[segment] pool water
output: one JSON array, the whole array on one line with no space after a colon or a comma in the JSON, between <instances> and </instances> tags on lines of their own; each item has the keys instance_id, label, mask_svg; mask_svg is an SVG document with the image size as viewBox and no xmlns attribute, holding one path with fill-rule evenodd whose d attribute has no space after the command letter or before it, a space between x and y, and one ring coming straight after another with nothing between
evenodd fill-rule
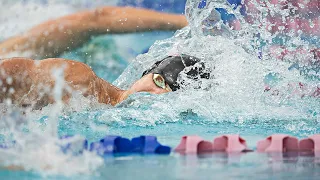
<instances>
[{"instance_id":1,"label":"pool water","mask_svg":"<svg viewBox=\"0 0 320 180\"><path fill-rule=\"evenodd\" d=\"M137 155L124 155L108 156L104 158L104 164L92 174L88 175L82 175L62 176L56 175L46 176L40 175L36 172L12 171L0 170L0 176L9 179L40 179L44 178L51 179L129 179L208 179L216 178L239 179L246 179L250 178L255 179L318 179L319 175L319 157L305 156L299 156L296 154L268 154L252 152L240 154L226 154L222 153L194 155L181 155L173 152L170 156L152 155L147 155L143 156ZM208 140L212 140L214 136L226 133L240 133L248 141L248 146L254 148L257 141L263 139L267 134L274 133L288 133L293 135L300 134L309 134L314 133L319 125L315 122L308 125L316 128L294 133L289 129L285 128L290 125L276 125L271 122L242 124L236 123L220 123L208 125L184 123L175 123L162 125L158 125L154 127L142 127L136 126L120 127L116 126L109 129L107 134L116 134L128 137L132 137L144 134L157 135L160 142L173 147L179 143L179 137L186 134L200 134Z\"/></svg>"},{"instance_id":2,"label":"pool water","mask_svg":"<svg viewBox=\"0 0 320 180\"><path fill-rule=\"evenodd\" d=\"M319 174L318 167L313 161L314 159L306 157L302 158L291 158L287 157L280 160L276 158L272 162L271 158L265 155L256 154L236 155L217 154L215 155L189 156L172 156L168 157L158 156L133 156L129 157L113 158L105 161L105 166L99 170L101 176L77 176L66 178L61 176L49 177L45 179L132 179L208 179L219 178L234 179L288 179L318 179ZM21 172L15 172L15 174L10 174L10 172L0 172L8 179L41 179L42 177L36 174Z\"/></svg>"},{"instance_id":3,"label":"pool water","mask_svg":"<svg viewBox=\"0 0 320 180\"><path fill-rule=\"evenodd\" d=\"M281 133L303 138L320 132L320 102L318 98L306 96L302 98L300 93L309 92L320 86L319 73L319 66L311 64L304 58L294 58L282 61L269 56L270 38L278 39L281 34L271 34L256 23L250 26L243 21L244 30L235 33L221 22L217 22L214 9L222 7L234 12L241 21L239 9L228 8L224 2L207 0L206 5L200 8L198 0L187 0L186 12L190 25L174 34L173 32L158 32L96 37L79 49L63 54L62 57L75 59L89 64L99 76L122 88L126 88L141 76L142 72L155 62L169 55L177 53L194 55L204 60L212 71L213 76L207 81L190 82L181 75L185 83L181 91L160 95L152 95L145 93L135 94L122 103L114 107L97 103L76 95L71 101L70 106L64 106L60 104L50 105L41 111L26 112L23 116L19 109L0 106L1 110L8 112L0 115L1 141L6 142L15 141L19 147L15 149L1 151L1 165L23 165L28 171L9 171L4 169L0 171L0 179L213 179L320 179L319 157L295 154L269 154L252 152L240 154L226 154L222 153L195 155L182 155L173 152L168 156L144 155L132 155L128 154L102 157L88 151L76 157L65 155L58 150L59 136L74 135L87 139L91 142L96 141L107 135L118 135L129 138L144 135L156 135L161 144L176 147L183 135L198 135L210 141L215 137L224 134L239 134L246 140L249 147L255 150L257 142L272 134ZM159 10L162 1L96 1L97 2L60 1L43 1L41 6L38 1L28 1L16 4L14 8L36 9L33 16L28 17L38 23L48 18L53 18L57 13L50 13L38 19L37 10L42 13L41 8L61 11L61 15L71 13L80 9L102 5L126 5L149 6ZM304 35L300 33L297 37L293 35L283 45L290 47L304 47L308 49L319 44L318 38L312 38L312 42L304 41ZM3 22L8 27L17 30L3 35L2 40L31 26L18 23L17 28L11 22ZM175 3L171 12L180 12L185 1L168 1L162 3ZM272 92L265 92L265 82L277 91L276 95ZM302 90L293 84L300 83L306 84ZM256 57L263 48L263 58ZM146 55L137 55L147 51ZM261 39L256 39L258 33Z\"/></svg>"},{"instance_id":4,"label":"pool water","mask_svg":"<svg viewBox=\"0 0 320 180\"><path fill-rule=\"evenodd\" d=\"M4 170L0 171L0 176L9 179L41 179L45 178L50 179L130 179L208 179L216 178L239 179L285 179L289 178L294 179L318 179L319 175L319 157L304 155L280 153L271 154L252 152L247 153L231 154L222 153L191 155L184 155L177 153L172 153L168 156L164 155L139 155L125 154L105 156L103 165L91 173L64 175L55 175L37 172L11 171ZM116 122L107 124L107 128L94 129L90 124L88 117L85 113L92 113L92 111L74 115L66 116L60 119L59 131L61 135L72 134L80 134L90 140L95 141L101 138L106 134L115 135L119 135L130 138L142 135L156 135L161 143L175 148L183 135L192 135L197 134L210 141L215 137L224 134L236 133L241 135L247 142L249 148L256 149L256 142L263 139L270 134L279 133L286 133L301 138L311 134L319 133L319 122L306 120L289 121L289 122L278 120L260 121L259 119L242 122L233 122L226 120L221 122L209 123L210 119L204 120L191 114L187 115L181 115L181 119L177 122L167 123L159 123L156 125L134 125L138 121L120 124ZM95 122L101 126L101 122ZM90 120L94 120L91 116Z\"/></svg>"}]
</instances>

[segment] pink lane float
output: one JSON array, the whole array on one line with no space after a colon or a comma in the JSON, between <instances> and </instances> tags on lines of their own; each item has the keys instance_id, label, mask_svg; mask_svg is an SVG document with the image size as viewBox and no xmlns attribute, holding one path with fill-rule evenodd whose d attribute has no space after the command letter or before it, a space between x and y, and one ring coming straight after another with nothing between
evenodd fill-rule
<instances>
[{"instance_id":1,"label":"pink lane float","mask_svg":"<svg viewBox=\"0 0 320 180\"><path fill-rule=\"evenodd\" d=\"M212 143L208 141L203 140L201 137L197 136L183 136L181 139L180 144L175 148L175 152L178 152L184 154L195 154L199 153L212 152L213 150Z\"/></svg>"},{"instance_id":2,"label":"pink lane float","mask_svg":"<svg viewBox=\"0 0 320 180\"><path fill-rule=\"evenodd\" d=\"M317 134L301 140L299 142L298 138L283 134L275 134L273 135L268 137L264 140L262 140L257 143L257 151L260 152L268 152L266 153L273 152L298 152L296 151L303 152L313 152L320 155L320 134Z\"/></svg>"},{"instance_id":3,"label":"pink lane float","mask_svg":"<svg viewBox=\"0 0 320 180\"><path fill-rule=\"evenodd\" d=\"M299 142L300 151L309 152L307 151L312 152L316 152L320 153L320 134L316 134L318 135L309 136L311 137L303 139Z\"/></svg>"},{"instance_id":4,"label":"pink lane float","mask_svg":"<svg viewBox=\"0 0 320 180\"><path fill-rule=\"evenodd\" d=\"M264 140L259 141L257 144L257 151L260 152L282 152L299 151L299 140L295 137L283 134L275 134L268 137Z\"/></svg>"},{"instance_id":5,"label":"pink lane float","mask_svg":"<svg viewBox=\"0 0 320 180\"><path fill-rule=\"evenodd\" d=\"M237 153L253 151L247 147L246 140L238 135L223 135L218 137L217 137L211 142L205 140L198 136L183 136L181 140L179 145L175 148L175 152L178 152L184 154L197 154L215 152ZM320 155L320 134L311 136L308 138L300 140L300 142L298 138L284 134L275 134L270 136L263 140L260 140L257 144L257 152L273 153L294 152L313 152Z\"/></svg>"},{"instance_id":6,"label":"pink lane float","mask_svg":"<svg viewBox=\"0 0 320 180\"><path fill-rule=\"evenodd\" d=\"M247 148L246 140L242 138L238 135L223 135L214 139L213 144L213 150L216 151L221 151L231 153L235 153L253 151Z\"/></svg>"},{"instance_id":7,"label":"pink lane float","mask_svg":"<svg viewBox=\"0 0 320 180\"><path fill-rule=\"evenodd\" d=\"M212 143L208 141L203 140L201 137L197 136L186 136L182 137L180 144L175 148L175 152L178 152L184 154L198 154L212 152L219 152L236 153L252 151L247 147L246 141L238 135L223 135L214 139Z\"/></svg>"}]
</instances>

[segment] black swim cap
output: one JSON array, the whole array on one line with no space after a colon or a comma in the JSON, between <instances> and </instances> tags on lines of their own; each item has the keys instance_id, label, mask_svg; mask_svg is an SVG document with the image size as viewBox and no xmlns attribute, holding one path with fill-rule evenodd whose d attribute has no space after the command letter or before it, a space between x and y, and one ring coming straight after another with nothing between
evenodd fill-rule
<instances>
[{"instance_id":1,"label":"black swim cap","mask_svg":"<svg viewBox=\"0 0 320 180\"><path fill-rule=\"evenodd\" d=\"M164 59L155 63L151 68L143 72L143 76L150 73L162 75L166 82L174 92L180 88L180 86L177 82L178 77L179 73L185 69L186 67L190 67L190 71L186 72L188 78L194 79L203 78L209 79L211 73L205 72L205 66L203 62L200 62L200 59L197 58L192 56L186 55L181 55L179 56L171 56L167 57ZM198 63L197 67L195 65Z\"/></svg>"}]
</instances>

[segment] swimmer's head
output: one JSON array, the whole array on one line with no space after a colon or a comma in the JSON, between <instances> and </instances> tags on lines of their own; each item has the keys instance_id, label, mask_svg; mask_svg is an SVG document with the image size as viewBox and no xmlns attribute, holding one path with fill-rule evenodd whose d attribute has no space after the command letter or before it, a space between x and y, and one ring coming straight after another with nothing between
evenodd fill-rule
<instances>
[{"instance_id":1,"label":"swimmer's head","mask_svg":"<svg viewBox=\"0 0 320 180\"><path fill-rule=\"evenodd\" d=\"M132 85L129 90L125 91L120 95L119 102L124 100L131 94L138 92L148 92L154 94L159 94L166 93L170 91L175 91L180 89L180 85L178 81L179 74L183 71L187 76L189 78L196 80L202 78L209 79L210 75L205 68L205 64L195 57L186 55L179 56L170 56L162 60L157 62L149 69L144 72L141 78Z\"/></svg>"},{"instance_id":2,"label":"swimmer's head","mask_svg":"<svg viewBox=\"0 0 320 180\"><path fill-rule=\"evenodd\" d=\"M178 56L171 56L167 57L164 59L155 63L151 68L145 71L144 71L142 76L144 76L148 74L152 74L154 83L159 87L163 89L175 91L179 89L180 89L180 85L178 82L177 83L179 74L183 71L187 74L187 77L195 80L200 78L204 78L209 79L211 73L205 72L205 64L195 57L187 55L180 55Z\"/></svg>"}]
</instances>

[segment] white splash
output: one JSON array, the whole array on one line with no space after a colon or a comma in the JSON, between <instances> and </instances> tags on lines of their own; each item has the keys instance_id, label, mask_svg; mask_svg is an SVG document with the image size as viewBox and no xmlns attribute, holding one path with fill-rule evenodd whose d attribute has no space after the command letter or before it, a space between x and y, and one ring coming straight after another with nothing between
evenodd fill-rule
<instances>
[{"instance_id":1,"label":"white splash","mask_svg":"<svg viewBox=\"0 0 320 180\"><path fill-rule=\"evenodd\" d=\"M239 14L238 10L227 9L233 11L241 21L243 29L237 33L221 23L214 9L216 7L228 7L226 3L222 1L207 0L208 5L203 9L198 9L197 0L188 0L187 5L187 15L190 25L182 30L176 32L175 36L169 39L158 41L151 47L149 53L137 57L115 83L123 88L129 87L135 80L139 79L143 71L149 67L155 62L169 55L182 53L192 55L201 58L211 70L211 79L195 83L187 80L190 85L179 91L156 96L144 93L134 95L116 108L99 104L91 99L85 98L75 94L70 106L50 105L39 111L26 111L24 115L18 114L15 108L0 107L1 126L1 134L5 135L7 141L17 140L16 149L7 151L3 149L2 165L13 165L22 166L27 170L33 170L45 174L57 174L68 175L94 173L102 164L102 158L85 151L83 155L73 156L61 152L59 145L61 141L55 133L42 133L46 131L57 132L57 117L71 115L84 112L102 112L95 114L94 119L85 119L94 131L106 131L105 126L97 126L89 124L94 120L107 124L115 122L121 125L132 124L142 126L155 126L159 123L177 122L181 120L181 112L192 112L205 119L206 123L225 121L233 122L238 121L249 121L256 118L260 121L273 119L288 120L288 121L301 119L320 120L320 102L316 97L304 98L292 94L289 84L302 82L312 87L319 86L319 81L307 79L296 69L288 70L296 59L291 59L284 61L280 61L268 56L268 50L264 55L264 59L260 60L257 56L257 49L254 43L255 35L259 32L262 39L266 41L275 36L262 28L257 28L260 22L252 25L246 24L245 20ZM1 12L0 22L4 22L4 26L0 27L0 32L4 32L1 38L5 38L19 33L32 26L46 19L73 12L82 2L73 1L68 4L63 4L56 1L50 1L49 6L26 4L16 4L10 9ZM15 12L22 11L26 6L31 8L36 6L34 14L30 13L30 23L20 22L23 18L18 14L18 23L5 20ZM265 91L265 80L271 74L279 78L271 78L273 88L279 90L277 95ZM36 121L52 113L55 119L51 121L44 128ZM293 38L292 43L304 46L299 37ZM57 93L62 88L60 83L57 87ZM46 8L51 10L47 14ZM300 127L291 127L296 130ZM260 16L259 21L264 19ZM261 11L264 7L259 7ZM77 122L78 118L72 122Z\"/></svg>"}]
</instances>

